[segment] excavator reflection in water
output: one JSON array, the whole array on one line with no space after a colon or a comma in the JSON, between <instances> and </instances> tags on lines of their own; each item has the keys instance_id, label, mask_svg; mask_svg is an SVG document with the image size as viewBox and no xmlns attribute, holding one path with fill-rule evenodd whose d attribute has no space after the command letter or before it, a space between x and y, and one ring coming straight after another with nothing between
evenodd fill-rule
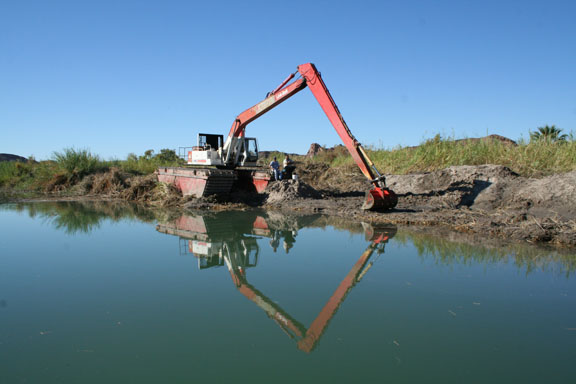
<instances>
[{"instance_id":1,"label":"excavator reflection in water","mask_svg":"<svg viewBox=\"0 0 576 384\"><path fill-rule=\"evenodd\" d=\"M308 353L314 350L331 320L350 291L363 277L372 266L378 256L384 253L385 245L396 233L397 228L392 225L377 227L362 223L366 239L369 245L339 285L315 319L308 328L295 319L272 300L248 282L246 270L257 265L260 250L257 240L263 237L270 238L270 245L276 251L282 239L286 254L294 244L298 230L303 227L312 225L321 216L276 216L262 212L249 214L245 212L221 212L208 215L184 215L173 221L157 225L157 231L180 237L180 253L191 253L198 258L199 269L226 266L238 291L261 308L290 338L296 341L299 349Z\"/></svg>"}]
</instances>

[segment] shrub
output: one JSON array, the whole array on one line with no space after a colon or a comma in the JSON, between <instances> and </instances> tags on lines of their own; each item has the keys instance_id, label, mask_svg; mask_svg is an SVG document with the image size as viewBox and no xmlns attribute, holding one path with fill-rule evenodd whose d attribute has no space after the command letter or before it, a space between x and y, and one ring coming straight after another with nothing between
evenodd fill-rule
<instances>
[{"instance_id":1,"label":"shrub","mask_svg":"<svg viewBox=\"0 0 576 384\"><path fill-rule=\"evenodd\" d=\"M16 166L17 162L7 161L2 161L0 164L0 186L8 184L18 176L18 170Z\"/></svg>"},{"instance_id":2,"label":"shrub","mask_svg":"<svg viewBox=\"0 0 576 384\"><path fill-rule=\"evenodd\" d=\"M54 152L53 157L60 169L70 178L79 177L79 178L107 168L97 155L94 155L86 149L65 148L62 152Z\"/></svg>"},{"instance_id":3,"label":"shrub","mask_svg":"<svg viewBox=\"0 0 576 384\"><path fill-rule=\"evenodd\" d=\"M142 156L138 156L131 152L124 161L117 161L115 165L124 171L135 174L151 174L158 168L164 166L180 166L186 163L178 156L175 151L170 149L162 149L159 154L153 155L154 151L152 150L147 150Z\"/></svg>"}]
</instances>

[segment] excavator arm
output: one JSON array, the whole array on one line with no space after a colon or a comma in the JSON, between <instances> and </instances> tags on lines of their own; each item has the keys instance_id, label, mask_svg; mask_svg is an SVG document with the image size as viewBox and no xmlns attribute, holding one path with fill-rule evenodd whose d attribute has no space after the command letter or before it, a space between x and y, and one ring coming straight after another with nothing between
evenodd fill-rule
<instances>
[{"instance_id":1,"label":"excavator arm","mask_svg":"<svg viewBox=\"0 0 576 384\"><path fill-rule=\"evenodd\" d=\"M250 108L238 115L233 123L226 141L223 147L224 157L224 163L228 166L233 166L238 164L238 158L242 143L241 139L244 135L246 127L248 124L296 94L300 91L306 88L306 81L302 79L295 81L287 86L284 85L293 78L295 74L291 74L281 85L267 95L266 99Z\"/></svg>"},{"instance_id":2,"label":"excavator arm","mask_svg":"<svg viewBox=\"0 0 576 384\"><path fill-rule=\"evenodd\" d=\"M361 171L365 176L375 187L368 192L362 208L366 210L385 210L394 208L397 203L397 197L394 192L387 188L385 182L385 177L379 173L361 145L352 134L315 66L311 63L299 65L298 70L306 80L306 83L319 103L325 113Z\"/></svg>"},{"instance_id":3,"label":"excavator arm","mask_svg":"<svg viewBox=\"0 0 576 384\"><path fill-rule=\"evenodd\" d=\"M313 64L308 63L299 66L298 70L306 80L306 84L310 89L317 100L343 142L364 175L373 182L385 179L377 171L359 143L350 131L339 110L328 90L319 73Z\"/></svg>"},{"instance_id":4,"label":"excavator arm","mask_svg":"<svg viewBox=\"0 0 576 384\"><path fill-rule=\"evenodd\" d=\"M227 166L235 166L238 162L243 135L248 124L288 99L307 87L310 89L363 174L374 186L367 194L362 208L366 210L385 210L394 208L397 203L397 195L386 187L385 177L380 174L361 145L352 134L314 64L306 63L298 67L296 72L292 74L286 79L261 102L246 110L236 117L223 148L224 162ZM298 72L302 77L289 83Z\"/></svg>"}]
</instances>

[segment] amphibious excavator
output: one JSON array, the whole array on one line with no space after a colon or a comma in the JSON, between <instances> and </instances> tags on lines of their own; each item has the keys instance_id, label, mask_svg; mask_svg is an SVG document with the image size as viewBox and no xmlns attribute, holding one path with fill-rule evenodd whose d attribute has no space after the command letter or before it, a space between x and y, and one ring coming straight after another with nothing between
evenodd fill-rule
<instances>
[{"instance_id":1,"label":"amphibious excavator","mask_svg":"<svg viewBox=\"0 0 576 384\"><path fill-rule=\"evenodd\" d=\"M379 172L361 145L352 134L314 64L307 63L298 66L296 71L291 74L262 101L238 115L234 121L225 142L222 135L200 133L198 137L198 145L187 151L187 161L189 167L170 168L166 167L158 169L159 181L172 183L186 195L202 196L221 193L229 193L234 186L247 185L257 192L262 193L271 179L267 169L257 168L258 150L256 139L245 137L246 126L261 116L307 87L310 89L363 174L373 186L367 193L362 209L367 210L389 210L397 205L397 196L393 191L387 188L384 175Z\"/></svg>"}]
</instances>

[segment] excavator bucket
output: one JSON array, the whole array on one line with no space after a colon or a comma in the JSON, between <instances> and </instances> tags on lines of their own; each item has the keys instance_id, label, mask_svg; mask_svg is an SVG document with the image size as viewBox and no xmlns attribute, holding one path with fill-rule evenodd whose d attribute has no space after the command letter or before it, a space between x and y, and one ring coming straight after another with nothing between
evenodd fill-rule
<instances>
[{"instance_id":1,"label":"excavator bucket","mask_svg":"<svg viewBox=\"0 0 576 384\"><path fill-rule=\"evenodd\" d=\"M366 196L362 208L363 210L378 211L383 211L393 209L397 205L398 199L396 194L392 191L386 188L380 188L376 187L366 193Z\"/></svg>"}]
</instances>

